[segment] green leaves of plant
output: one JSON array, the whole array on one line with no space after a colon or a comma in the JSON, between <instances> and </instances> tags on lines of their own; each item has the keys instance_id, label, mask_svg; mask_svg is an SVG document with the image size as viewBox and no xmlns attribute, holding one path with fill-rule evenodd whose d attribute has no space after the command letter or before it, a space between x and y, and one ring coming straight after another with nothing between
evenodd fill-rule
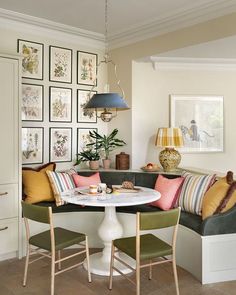
<instances>
[{"instance_id":1,"label":"green leaves of plant","mask_svg":"<svg viewBox=\"0 0 236 295\"><path fill-rule=\"evenodd\" d=\"M109 157L109 153L115 149L116 147L120 147L126 145L125 141L116 138L117 132L118 134L118 130L116 127L108 136L104 135L101 135L95 131L89 131L89 133L90 137L94 139L94 142L87 144L86 147L87 149L84 150L78 154L77 155L77 161L75 165L79 165L81 162L99 160L100 158L100 154L99 156L100 151L104 151L106 159L110 158Z\"/></svg>"},{"instance_id":2,"label":"green leaves of plant","mask_svg":"<svg viewBox=\"0 0 236 295\"><path fill-rule=\"evenodd\" d=\"M96 144L96 148L105 152L106 158L107 160L109 156L109 153L117 147L120 147L125 145L126 144L124 141L117 138L115 138L118 132L118 130L117 128L113 130L108 136L104 135L103 136L99 134L95 131L89 132L91 138L95 139L95 142L93 143L88 144L87 146L94 147Z\"/></svg>"},{"instance_id":3,"label":"green leaves of plant","mask_svg":"<svg viewBox=\"0 0 236 295\"><path fill-rule=\"evenodd\" d=\"M99 155L98 151L94 151L91 149L87 149L89 150L84 150L77 154L77 160L75 164L75 165L79 165L81 162L92 161L96 161L100 159L100 155Z\"/></svg>"}]
</instances>

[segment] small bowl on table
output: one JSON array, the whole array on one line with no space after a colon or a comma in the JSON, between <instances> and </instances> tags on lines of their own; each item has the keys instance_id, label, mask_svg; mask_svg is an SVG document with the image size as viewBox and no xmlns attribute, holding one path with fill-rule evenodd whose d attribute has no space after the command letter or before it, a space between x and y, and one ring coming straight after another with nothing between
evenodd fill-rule
<instances>
[{"instance_id":1,"label":"small bowl on table","mask_svg":"<svg viewBox=\"0 0 236 295\"><path fill-rule=\"evenodd\" d=\"M142 170L146 172L156 172L160 171L160 167L156 164L148 164L148 165L141 167L141 171Z\"/></svg>"}]
</instances>

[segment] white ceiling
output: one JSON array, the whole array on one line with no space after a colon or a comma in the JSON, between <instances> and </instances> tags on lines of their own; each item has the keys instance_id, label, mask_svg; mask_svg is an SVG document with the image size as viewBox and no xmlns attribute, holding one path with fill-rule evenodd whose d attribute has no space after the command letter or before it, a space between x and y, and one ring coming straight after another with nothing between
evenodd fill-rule
<instances>
[{"instance_id":1,"label":"white ceiling","mask_svg":"<svg viewBox=\"0 0 236 295\"><path fill-rule=\"evenodd\" d=\"M161 32L174 30L179 26L184 26L206 20L235 11L236 11L236 0L141 0L108 0L108 30L109 40L114 40L126 35L127 40L128 38L143 33L143 38L150 37L151 27L152 29L152 36ZM0 0L0 9L4 9L31 16L40 18L81 29L91 31L95 33L104 34L105 28L105 0Z\"/></svg>"}]
</instances>

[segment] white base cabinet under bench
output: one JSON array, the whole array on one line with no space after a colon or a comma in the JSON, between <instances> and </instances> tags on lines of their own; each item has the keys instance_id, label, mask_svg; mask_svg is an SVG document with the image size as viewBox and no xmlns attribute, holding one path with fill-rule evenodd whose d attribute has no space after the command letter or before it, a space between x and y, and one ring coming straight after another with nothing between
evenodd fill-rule
<instances>
[{"instance_id":1,"label":"white base cabinet under bench","mask_svg":"<svg viewBox=\"0 0 236 295\"><path fill-rule=\"evenodd\" d=\"M207 236L202 237L202 262L203 266L202 271L202 283L204 284L217 282L226 281L236 280L236 234L227 234L223 235Z\"/></svg>"}]
</instances>

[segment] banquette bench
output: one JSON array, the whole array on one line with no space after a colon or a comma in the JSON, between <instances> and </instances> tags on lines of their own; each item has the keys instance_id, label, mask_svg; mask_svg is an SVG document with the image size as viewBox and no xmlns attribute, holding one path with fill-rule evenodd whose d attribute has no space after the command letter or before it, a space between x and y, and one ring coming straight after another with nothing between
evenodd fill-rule
<instances>
[{"instance_id":1,"label":"banquette bench","mask_svg":"<svg viewBox=\"0 0 236 295\"><path fill-rule=\"evenodd\" d=\"M202 282L203 284L236 279L236 206L229 210L229 211L209 217L203 221L201 216L181 211L180 224L177 243L177 264L190 272ZM88 225L89 222L92 227L98 226L97 222L101 221L103 208L99 207L80 206L72 204L67 204L57 207L53 202L42 202L37 204L43 206L51 206L54 213L62 213L60 214L55 214L56 220L60 219L60 215L64 215L63 223L68 223L68 220L73 219L72 215L76 214L76 219L78 223L83 224L91 236L91 240L98 238ZM158 173L149 172L121 171L100 171L100 175L101 181L109 185L120 184L126 180L131 181L137 186L141 186L154 188ZM125 228L125 235L134 234L135 226L135 218L134 214L137 212L146 212L160 210L159 208L147 204L143 205L120 207L117 208L121 222ZM168 241L171 233L167 230L156 233ZM90 176L95 172L89 171L80 171L79 174L83 176ZM168 178L175 178L180 176L179 173L163 175ZM96 214L100 215L96 220Z\"/></svg>"}]
</instances>

